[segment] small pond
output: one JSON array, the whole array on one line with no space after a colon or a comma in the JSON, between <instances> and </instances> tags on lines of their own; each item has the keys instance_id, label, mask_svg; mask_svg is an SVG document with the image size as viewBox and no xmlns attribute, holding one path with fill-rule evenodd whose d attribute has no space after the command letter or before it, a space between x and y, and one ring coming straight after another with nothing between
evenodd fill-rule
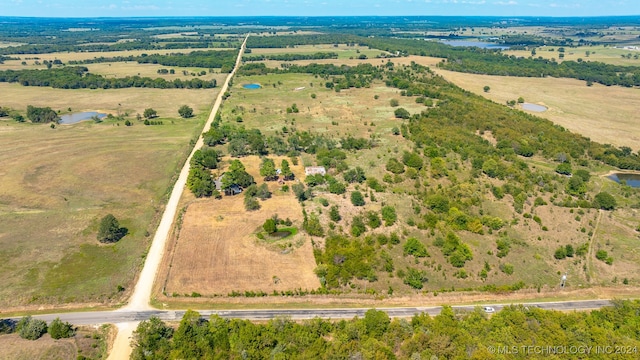
<instances>
[{"instance_id":1,"label":"small pond","mask_svg":"<svg viewBox=\"0 0 640 360\"><path fill-rule=\"evenodd\" d=\"M259 84L252 83L254 84L247 84L243 85L243 88L248 89L259 89L263 87Z\"/></svg>"},{"instance_id":2,"label":"small pond","mask_svg":"<svg viewBox=\"0 0 640 360\"><path fill-rule=\"evenodd\" d=\"M440 40L440 42L450 46L459 47L476 47L486 49L499 49L504 50L509 49L509 46L500 45L495 43L478 41L456 40Z\"/></svg>"},{"instance_id":3,"label":"small pond","mask_svg":"<svg viewBox=\"0 0 640 360\"><path fill-rule=\"evenodd\" d=\"M97 116L101 119L106 118L107 114L95 112L81 112L79 113L68 114L60 116L59 124L73 124L82 121L91 119L93 116Z\"/></svg>"},{"instance_id":4,"label":"small pond","mask_svg":"<svg viewBox=\"0 0 640 360\"><path fill-rule=\"evenodd\" d=\"M522 103L521 105L522 109L535 112L543 112L547 110L548 108L542 105L535 104L529 103Z\"/></svg>"},{"instance_id":5,"label":"small pond","mask_svg":"<svg viewBox=\"0 0 640 360\"><path fill-rule=\"evenodd\" d=\"M618 183L624 182L629 186L636 188L640 188L640 173L615 173L613 174L608 176L608 178Z\"/></svg>"}]
</instances>

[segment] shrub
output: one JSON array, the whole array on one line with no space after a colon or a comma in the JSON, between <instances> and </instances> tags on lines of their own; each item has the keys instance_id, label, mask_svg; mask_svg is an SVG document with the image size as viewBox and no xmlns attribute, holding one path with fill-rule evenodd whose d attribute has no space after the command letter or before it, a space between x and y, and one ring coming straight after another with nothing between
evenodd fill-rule
<instances>
[{"instance_id":1,"label":"shrub","mask_svg":"<svg viewBox=\"0 0 640 360\"><path fill-rule=\"evenodd\" d=\"M572 171L571 165L567 162L563 162L556 167L555 171L560 174L565 175L571 175Z\"/></svg>"},{"instance_id":2,"label":"shrub","mask_svg":"<svg viewBox=\"0 0 640 360\"><path fill-rule=\"evenodd\" d=\"M353 191L350 196L351 202L354 206L364 206L365 204L364 198L361 192L357 191Z\"/></svg>"},{"instance_id":3,"label":"shrub","mask_svg":"<svg viewBox=\"0 0 640 360\"><path fill-rule=\"evenodd\" d=\"M260 203L258 201L255 197L245 197L244 203L246 211L252 211L259 210L261 207Z\"/></svg>"},{"instance_id":4,"label":"shrub","mask_svg":"<svg viewBox=\"0 0 640 360\"><path fill-rule=\"evenodd\" d=\"M330 208L330 211L329 215L331 220L335 222L339 222L342 219L340 213L339 214L339 209L337 205L335 205Z\"/></svg>"},{"instance_id":5,"label":"shrub","mask_svg":"<svg viewBox=\"0 0 640 360\"><path fill-rule=\"evenodd\" d=\"M412 237L406 240L407 241L403 247L403 251L404 255L412 255L416 257L425 257L429 256L426 248L423 243L416 238Z\"/></svg>"},{"instance_id":6,"label":"shrub","mask_svg":"<svg viewBox=\"0 0 640 360\"><path fill-rule=\"evenodd\" d=\"M48 329L48 332L53 339L69 338L74 335L74 330L72 325L67 322L62 322L59 318L55 318L51 323Z\"/></svg>"},{"instance_id":7,"label":"shrub","mask_svg":"<svg viewBox=\"0 0 640 360\"><path fill-rule=\"evenodd\" d=\"M366 213L367 219L367 224L370 228L374 229L377 228L381 226L381 221L379 216L376 212L372 211L370 211Z\"/></svg>"},{"instance_id":8,"label":"shrub","mask_svg":"<svg viewBox=\"0 0 640 360\"><path fill-rule=\"evenodd\" d=\"M608 256L608 252L604 250L598 250L596 254L596 258L599 260L604 261L606 260Z\"/></svg>"},{"instance_id":9,"label":"shrub","mask_svg":"<svg viewBox=\"0 0 640 360\"><path fill-rule=\"evenodd\" d=\"M514 271L514 266L510 264L501 264L499 267L502 272L508 275L512 275Z\"/></svg>"},{"instance_id":10,"label":"shrub","mask_svg":"<svg viewBox=\"0 0 640 360\"><path fill-rule=\"evenodd\" d=\"M600 192L595 196L593 205L595 206L593 207L599 208L605 210L614 210L617 205L615 198L610 194L606 192Z\"/></svg>"},{"instance_id":11,"label":"shrub","mask_svg":"<svg viewBox=\"0 0 640 360\"><path fill-rule=\"evenodd\" d=\"M324 230L320 223L319 219L318 219L317 215L313 214L312 213L309 217L305 217L305 219L303 223L303 228L309 235L316 236L324 236Z\"/></svg>"},{"instance_id":12,"label":"shrub","mask_svg":"<svg viewBox=\"0 0 640 360\"><path fill-rule=\"evenodd\" d=\"M428 281L425 271L412 268L409 267L405 273L404 272L403 282L411 287L415 289L422 289L424 283Z\"/></svg>"},{"instance_id":13,"label":"shrub","mask_svg":"<svg viewBox=\"0 0 640 360\"><path fill-rule=\"evenodd\" d=\"M47 332L47 325L45 321L37 319L35 319L30 316L26 316L19 321L17 325L17 331L20 337L24 339L31 340L37 340Z\"/></svg>"},{"instance_id":14,"label":"shrub","mask_svg":"<svg viewBox=\"0 0 640 360\"><path fill-rule=\"evenodd\" d=\"M396 159L395 158L391 158L387 161L386 166L386 170L395 174L399 174L404 173L405 169L404 170L404 165Z\"/></svg>"},{"instance_id":15,"label":"shrub","mask_svg":"<svg viewBox=\"0 0 640 360\"><path fill-rule=\"evenodd\" d=\"M556 250L554 254L554 258L559 259L557 260L565 259L567 255L566 254L566 248L561 246Z\"/></svg>"},{"instance_id":16,"label":"shrub","mask_svg":"<svg viewBox=\"0 0 640 360\"><path fill-rule=\"evenodd\" d=\"M385 226L391 226L396 222L397 218L396 209L392 206L384 206L381 211L383 220L385 221Z\"/></svg>"},{"instance_id":17,"label":"shrub","mask_svg":"<svg viewBox=\"0 0 640 360\"><path fill-rule=\"evenodd\" d=\"M353 236L357 237L361 235L366 232L366 227L364 222L361 216L354 216L352 220L351 233Z\"/></svg>"},{"instance_id":18,"label":"shrub","mask_svg":"<svg viewBox=\"0 0 640 360\"><path fill-rule=\"evenodd\" d=\"M401 119L409 119L410 117L410 112L403 108L397 108L394 112L395 117Z\"/></svg>"}]
</instances>

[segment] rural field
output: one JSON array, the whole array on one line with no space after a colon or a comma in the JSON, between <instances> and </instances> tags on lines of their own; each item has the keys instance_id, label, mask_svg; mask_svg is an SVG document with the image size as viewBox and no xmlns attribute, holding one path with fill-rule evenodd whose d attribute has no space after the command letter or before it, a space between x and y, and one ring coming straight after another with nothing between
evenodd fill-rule
<instances>
[{"instance_id":1,"label":"rural field","mask_svg":"<svg viewBox=\"0 0 640 360\"><path fill-rule=\"evenodd\" d=\"M345 44L338 44L338 46L331 44L321 44L317 45L299 45L294 48L257 48L251 49L251 53L244 55L247 57L262 55L293 54L301 54L328 53L333 52L338 54L338 59L344 59L357 58L362 55L365 55L369 58L375 58L376 56L389 54L387 52L376 49L369 49L369 47L356 45L354 46L349 46Z\"/></svg>"},{"instance_id":2,"label":"rural field","mask_svg":"<svg viewBox=\"0 0 640 360\"><path fill-rule=\"evenodd\" d=\"M625 49L621 47L605 46L589 46L565 47L564 58L560 60L559 56L558 47L550 46L536 48L535 58L541 57L547 59L556 59L556 61L578 61L578 59L585 61L596 61L608 64L626 66L640 66L640 49ZM531 51L521 50L506 50L502 52L507 55L514 55L520 57L527 57L531 56Z\"/></svg>"},{"instance_id":3,"label":"rural field","mask_svg":"<svg viewBox=\"0 0 640 360\"><path fill-rule=\"evenodd\" d=\"M637 89L614 86L609 87L597 84L590 87L586 86L584 81L561 78L534 78L481 75L454 72L433 68L439 74L449 81L467 90L488 98L500 104L523 97L526 102L547 106L548 110L544 112L531 113L550 120L572 131L583 135L595 141L621 146L628 146L636 150L640 149L640 114L637 110L640 106L640 100ZM484 86L490 86L490 91L486 93L483 90Z\"/></svg>"},{"instance_id":4,"label":"rural field","mask_svg":"<svg viewBox=\"0 0 640 360\"><path fill-rule=\"evenodd\" d=\"M274 197L261 202L261 210L247 212L244 208L243 195L225 196L220 200L209 199L193 200L186 192L184 201L188 201L177 238L167 254L164 263L167 274L162 276L159 281L164 281L164 291L168 296L198 293L204 296L226 295L232 292L259 291L268 292L301 289L317 289L320 285L314 272L315 264L310 237L302 232L274 242L257 239L256 234L261 231L265 220L277 214L280 219L290 219L296 228L302 225L302 209L292 193L280 191L277 183L268 183ZM253 177L259 179L259 158L254 156L240 159ZM304 170L300 165L291 167L298 178L303 178ZM274 157L274 161L279 164L283 158Z\"/></svg>"},{"instance_id":5,"label":"rural field","mask_svg":"<svg viewBox=\"0 0 640 360\"><path fill-rule=\"evenodd\" d=\"M49 126L15 122L7 118L0 120L0 138L1 142L0 175L3 185L0 191L0 253L5 260L0 267L3 277L0 281L0 303L4 309L34 308L77 303L115 305L126 297L137 273L175 174L190 150L190 142L199 132L217 90L148 89L92 90L67 90L21 86L16 84L0 84L4 97L2 104L23 112L27 105L48 106L63 112L84 110L103 111L114 115L128 113L134 126L125 126L123 121L109 120L99 123L88 121L73 125L58 125L54 130ZM114 245L102 245L96 239L99 220L108 213L113 214L130 233ZM155 108L163 125L146 126L134 118L146 108ZM196 116L189 119L179 119L177 111L180 103L194 107Z\"/></svg>"},{"instance_id":6,"label":"rural field","mask_svg":"<svg viewBox=\"0 0 640 360\"><path fill-rule=\"evenodd\" d=\"M510 202L497 200L491 193L482 195L484 214L513 221L504 233L513 243L507 263L515 268L512 274L498 271L506 262L495 256L495 242L484 236L467 232L460 233L460 237L473 248L474 261L465 266L467 274L479 274L485 266L491 268L491 284L506 286L521 281L549 294L557 287L560 273L568 273L573 289L606 286L625 278L635 278L633 273L640 270L640 254L627 247L636 237L630 230L635 210L617 212L605 219L594 209L575 211L568 208L526 205L524 211L535 213L540 223L515 215ZM286 131L306 131L337 140L349 136L374 139L377 146L355 152L347 152L346 162L350 167L361 166L369 177L380 179L387 173L382 164L412 149L412 143L401 137L392 135L392 128L403 124L403 120L396 118L389 101L394 99L411 113L419 113L427 108L410 97L401 96L400 91L374 81L369 87L347 89L336 92L324 86L324 81L305 74L271 74L256 76L238 76L221 111L223 123L237 124L250 129L256 128L266 135L281 134ZM318 216L323 224L330 223L327 209L318 198L339 207L343 220L337 224L333 233L347 234L355 216L370 212L380 213L382 205L393 205L397 210L399 221L395 225L373 231L373 235L395 233L420 239L429 245L438 237L405 223L415 216L414 181L404 179L387 185L387 191L375 194L375 201L366 200L365 207L354 207L344 195L331 194L321 188L314 191L316 199L306 203L305 210ZM454 277L456 270L436 247L427 245L429 256L419 261L403 253L402 246L388 246L375 249L388 252L398 270L418 265L430 274L424 292L475 288L482 283L477 276ZM215 220L216 208L232 208L233 219L251 214L243 211L241 201L225 197L223 201L195 202L189 204L173 257L172 274L176 271L175 259L198 257L193 249L185 256L179 256L183 238L205 238L222 232L210 230L227 225ZM200 292L195 286L175 291L178 275L170 275L165 294L188 295L192 292L227 294L246 282L233 280L236 275L217 283L221 277L210 277L208 272L201 273L200 265L189 261L185 278L204 276L203 282L214 282L220 291ZM561 244L570 244L576 248L587 243L595 250L605 249L617 259L614 267L589 258L577 258L570 264L554 259L554 251ZM402 277L380 272L377 282L353 280L360 292L365 288L380 294L391 288L408 297L416 292L406 290ZM620 194L619 187L609 180L594 176L588 190L596 192L603 189ZM517 84L506 90L505 81L493 79L489 96L500 94L514 96ZM611 139L622 136L622 128L634 125L617 122L610 112L598 108L597 113L609 118L608 126L617 127L619 132L611 135ZM415 57L391 59L396 64L409 64L413 62L432 66L438 59ZM236 239L244 247L246 235L253 232L269 214L259 214L256 221ZM532 167L552 171L554 166L545 159L534 157L526 161ZM536 101L535 94L545 87L521 86L532 92L523 94L527 101L545 103L554 112L555 107L544 101ZM424 184L430 189L452 185L447 179L429 179L425 172ZM596 86L588 88L581 83L579 90L594 91L618 91L623 95L627 89ZM449 165L449 175L463 180L468 174ZM548 85L554 92L547 97L562 96L567 98L566 89ZM314 156L302 154L302 163L306 166L315 165ZM200 302L208 300L165 299L167 303ZM243 84L259 83L263 88L256 90L244 89ZM579 81L562 80L561 84L573 85L577 90ZM372 62L376 65L380 60L346 60L340 62ZM313 238L317 248L323 248L323 238ZM492 185L491 181L482 180L476 189ZM294 104L300 110L296 114L285 111ZM600 175L609 172L608 168L593 168ZM205 253L226 253L231 250L222 248ZM626 114L633 117L632 105L626 104ZM235 201L235 206L218 206L226 201ZM363 189L356 184L348 186L348 191ZM295 61L301 65L322 61ZM449 72L437 71L448 79ZM626 135L625 144L635 139ZM597 131L585 125L581 130ZM476 84L482 93L483 81ZM257 290L261 287L250 286L245 289ZM454 73L462 78L474 76ZM313 267L308 262L298 266ZM529 81L558 79L524 79ZM242 271L233 269L230 274ZM267 283L271 276L265 274ZM197 263L210 261L205 258ZM261 289L269 293L273 289ZM605 141L602 136L596 140Z\"/></svg>"}]
</instances>

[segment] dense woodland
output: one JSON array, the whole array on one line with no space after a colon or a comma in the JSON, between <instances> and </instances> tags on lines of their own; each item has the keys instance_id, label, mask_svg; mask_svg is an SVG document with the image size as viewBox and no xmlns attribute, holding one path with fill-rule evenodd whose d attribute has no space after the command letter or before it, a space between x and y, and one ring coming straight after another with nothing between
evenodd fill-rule
<instances>
[{"instance_id":1,"label":"dense woodland","mask_svg":"<svg viewBox=\"0 0 640 360\"><path fill-rule=\"evenodd\" d=\"M197 312L188 311L176 329L155 318L142 322L134 333L132 340L133 348L132 359L413 359L543 359L547 358L582 359L586 356L593 359L628 359L637 358L640 345L640 302L619 301L612 307L585 313L566 313L523 306L509 306L489 318L479 307L474 312L458 313L446 305L439 315L432 317L426 314L415 315L412 319L390 319L386 313L371 309L361 318L336 321L317 319L295 322L286 318L277 318L264 324L257 324L244 320L230 320L215 316L203 320ZM548 354L549 347L556 350L557 354Z\"/></svg>"},{"instance_id":2,"label":"dense woodland","mask_svg":"<svg viewBox=\"0 0 640 360\"><path fill-rule=\"evenodd\" d=\"M80 66L71 66L69 67L55 68L43 70L10 70L0 71L0 82L18 83L24 86L37 86L50 87L64 89L79 89L83 88L94 89L112 89L136 87L151 88L186 88L190 89L213 88L217 86L216 80L204 80L196 78L186 80L176 79L171 81L160 78L153 79L148 77L135 76L120 78L106 78L101 75L89 73L88 68Z\"/></svg>"},{"instance_id":3,"label":"dense woodland","mask_svg":"<svg viewBox=\"0 0 640 360\"><path fill-rule=\"evenodd\" d=\"M99 63L118 62L135 61L139 63L152 64L158 64L166 66L187 67L218 68L222 68L221 72L229 72L233 69L237 55L237 51L233 50L217 51L213 50L211 51L195 51L185 54L180 53L164 55L154 54L143 54L139 56L102 57L78 61L69 61L70 66L71 65Z\"/></svg>"}]
</instances>

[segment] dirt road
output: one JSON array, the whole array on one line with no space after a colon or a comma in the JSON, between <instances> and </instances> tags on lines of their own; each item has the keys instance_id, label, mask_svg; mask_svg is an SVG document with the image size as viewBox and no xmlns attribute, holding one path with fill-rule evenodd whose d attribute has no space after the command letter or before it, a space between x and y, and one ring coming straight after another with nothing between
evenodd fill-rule
<instances>
[{"instance_id":1,"label":"dirt road","mask_svg":"<svg viewBox=\"0 0 640 360\"><path fill-rule=\"evenodd\" d=\"M187 159L174 186L159 225L156 231L143 268L129 303L121 310L151 310L150 301L154 281L164 254L165 247L176 215L180 198L185 188L190 166L191 159L196 150L200 149L203 144L202 133ZM138 323L118 323L118 334L114 343L108 359L128 359L131 352L130 343L131 332L136 328ZM211 112L202 132L203 133L208 131L222 102L223 95L227 91L230 81L239 67L246 47L247 36L242 45L237 58L235 67L226 79L212 108Z\"/></svg>"}]
</instances>

